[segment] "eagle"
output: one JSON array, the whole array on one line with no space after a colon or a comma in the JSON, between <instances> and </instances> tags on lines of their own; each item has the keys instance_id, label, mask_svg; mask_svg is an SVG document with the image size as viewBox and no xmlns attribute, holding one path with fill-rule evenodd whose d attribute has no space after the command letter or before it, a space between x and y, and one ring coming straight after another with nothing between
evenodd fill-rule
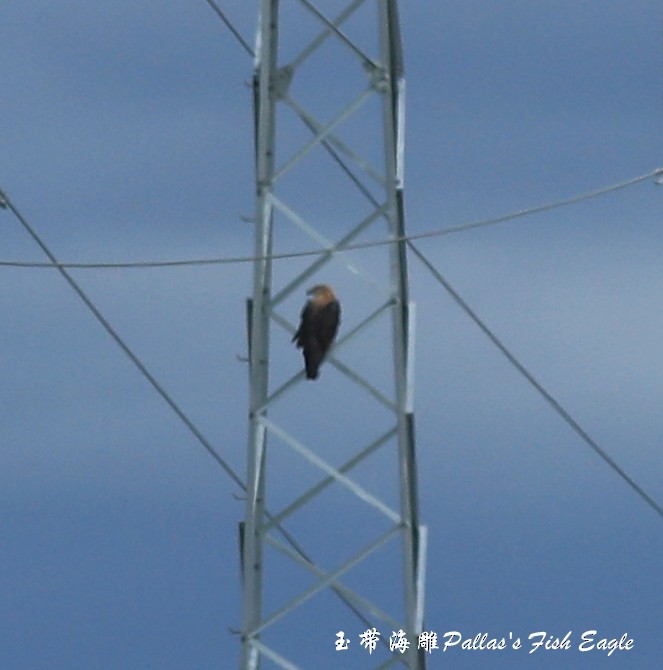
<instances>
[{"instance_id":1,"label":"eagle","mask_svg":"<svg viewBox=\"0 0 663 670\"><path fill-rule=\"evenodd\" d=\"M318 377L319 368L336 335L340 320L340 305L331 287L321 284L313 287L307 291L307 295L311 296L301 311L301 321L298 329L291 340L296 343L297 348L303 349L307 379L314 380Z\"/></svg>"}]
</instances>

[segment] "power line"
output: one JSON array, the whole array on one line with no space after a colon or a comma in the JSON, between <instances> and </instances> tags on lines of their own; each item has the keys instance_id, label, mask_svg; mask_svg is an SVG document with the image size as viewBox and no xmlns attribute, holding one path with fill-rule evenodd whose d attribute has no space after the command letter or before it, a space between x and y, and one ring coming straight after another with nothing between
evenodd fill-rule
<instances>
[{"instance_id":1,"label":"power line","mask_svg":"<svg viewBox=\"0 0 663 670\"><path fill-rule=\"evenodd\" d=\"M0 190L0 200L16 217L24 229L47 257L95 318L112 338L160 396L214 459L240 488L245 489L245 484L229 465L214 448L207 438L200 432L193 422L158 381L149 371L140 358L132 350L75 280L57 260L54 254L3 191Z\"/></svg>"},{"instance_id":2,"label":"power line","mask_svg":"<svg viewBox=\"0 0 663 670\"><path fill-rule=\"evenodd\" d=\"M56 268L86 306L158 393L214 459L242 490L247 491L246 485L225 460L219 454L186 414L152 375L137 355L132 351L74 279L66 272L66 268L74 266L59 263L54 255L0 188L0 208L11 210L25 229L49 259L50 263L40 265L44 267ZM295 539L282 525L274 519L274 515L265 508L264 513L299 556L312 566L316 566L315 562ZM240 44L250 56L256 57L252 49L214 1L206 0L210 6L229 29ZM332 584L331 588L337 596L365 625L370 626L371 622L349 599L338 586ZM176 262L175 265L190 265L190 262ZM209 264L204 260L193 264ZM14 267L30 267L20 263ZM147 266L157 267L161 265L152 263ZM130 263L127 267L137 267ZM2 263L2 265L13 265L10 263Z\"/></svg>"},{"instance_id":3,"label":"power line","mask_svg":"<svg viewBox=\"0 0 663 670\"><path fill-rule=\"evenodd\" d=\"M130 360L181 421L224 471L242 491L247 492L247 486L241 478L213 446L185 412L152 374L140 358L132 350L83 290L58 261L54 254L33 228L9 199L7 195L0 188L0 207L8 209L12 212L32 239L36 243L84 304ZM265 516L281 534L299 556L312 566L316 566L315 562L294 537L275 517L272 513L265 509ZM342 602L366 625L370 625L369 621L361 612L346 596L339 587L332 585L333 590Z\"/></svg>"},{"instance_id":4,"label":"power line","mask_svg":"<svg viewBox=\"0 0 663 670\"><path fill-rule=\"evenodd\" d=\"M403 242L408 242L451 234L502 223L572 205L603 196L663 175L663 168L659 168L646 174L599 189L565 199L513 212L508 214L449 227L387 239L349 244L338 249L320 248L289 252L277 253L266 256L236 256L190 259L180 259L159 261L113 262L78 262L62 263L58 262L0 261L0 267L39 269L140 269L239 264L251 263L267 260L281 260L312 256L333 251L352 251L383 246Z\"/></svg>"},{"instance_id":5,"label":"power line","mask_svg":"<svg viewBox=\"0 0 663 670\"><path fill-rule=\"evenodd\" d=\"M481 330L516 369L535 389L553 409L594 452L598 454L659 516L663 519L663 507L656 501L592 438L569 413L500 340L463 299L428 259L412 242L408 242L408 246L445 290L459 306Z\"/></svg>"},{"instance_id":6,"label":"power line","mask_svg":"<svg viewBox=\"0 0 663 670\"><path fill-rule=\"evenodd\" d=\"M504 345L442 276L432 264L414 245L413 240L418 236L407 236L406 243L458 304L472 319L516 368L535 388L553 408L593 450L609 464L659 515L663 517L663 508L636 483L584 430L573 418L515 357ZM649 175L644 175L601 189L558 202L557 207L574 204L630 186L652 177L656 179L656 184L661 184L663 180L660 176L663 172L663 167L655 170ZM325 139L323 146L346 174L376 208L379 204ZM527 209L502 218L493 219L491 223L498 223L504 220L510 220L550 209L550 205ZM489 224L478 222L462 225L446 231L455 232ZM307 126L313 131L306 119L303 119Z\"/></svg>"},{"instance_id":7,"label":"power line","mask_svg":"<svg viewBox=\"0 0 663 670\"><path fill-rule=\"evenodd\" d=\"M214 0L205 0L208 4L231 32L236 40L251 57L255 57L255 53L246 40L241 35Z\"/></svg>"},{"instance_id":8,"label":"power line","mask_svg":"<svg viewBox=\"0 0 663 670\"><path fill-rule=\"evenodd\" d=\"M414 244L414 240L509 220L563 206L573 204L627 187L662 174L663 169L657 169L651 173L599 190L552 204L520 211L514 214L443 230L401 237L397 239L349 246L343 250L394 243L402 240L407 242L410 248L441 285L509 361L537 391L566 423L623 479L634 489L639 496L663 518L663 508L632 479L588 434L578 423L510 351L488 327ZM134 364L146 379L208 452L242 490L246 489L244 482L221 456L185 413L149 371L141 360L130 348L67 271L68 268L108 267L91 264L60 264L54 255L0 188L0 207L11 210L25 229L49 259L50 263L32 264L27 267L45 267L57 269L81 300ZM147 265L126 264L121 267L159 267L177 265L200 265L234 261L227 258L187 261L176 261L151 263ZM234 260L239 262L254 261L254 256ZM297 252L297 255L310 255L317 252ZM11 266L11 262L0 261L0 265ZM292 257L292 255L277 255L272 257Z\"/></svg>"},{"instance_id":9,"label":"power line","mask_svg":"<svg viewBox=\"0 0 663 670\"><path fill-rule=\"evenodd\" d=\"M434 267L413 244L414 236L408 236L406 242L412 250L441 283L442 285L508 359L547 401L564 420L640 495L663 518L663 508L630 478L623 470L586 432L514 356L488 328ZM600 195L604 195L640 182L651 177L657 178L655 183L662 184L659 175L663 174L663 169L658 168L649 176L642 176L602 189L559 202L557 206L574 204ZM363 194L376 208L379 204L325 139L323 145L332 157ZM518 212L503 220L508 220L546 210L550 207L543 206ZM467 224L450 229L446 232L456 232L488 224L479 222ZM499 223L501 219L492 219L492 223Z\"/></svg>"}]
</instances>

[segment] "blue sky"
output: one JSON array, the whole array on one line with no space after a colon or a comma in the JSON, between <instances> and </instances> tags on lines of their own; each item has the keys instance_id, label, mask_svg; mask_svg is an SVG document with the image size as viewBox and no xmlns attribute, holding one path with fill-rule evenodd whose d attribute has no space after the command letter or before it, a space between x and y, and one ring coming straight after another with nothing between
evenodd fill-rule
<instances>
[{"instance_id":1,"label":"blue sky","mask_svg":"<svg viewBox=\"0 0 663 670\"><path fill-rule=\"evenodd\" d=\"M244 511L239 492L52 270L2 267L0 465L0 667L21 670L236 668L241 614L237 528ZM561 636L597 628L600 637L632 636L635 649L606 658L600 652L436 652L430 668L657 668L660 662L662 520L560 420L412 257L411 292L417 307L416 415L422 521L429 526L427 627L438 632L524 637L538 630ZM236 256L252 254L253 178L251 61L205 2L40 2L5 3L0 34L1 187L62 260L83 262ZM429 1L401 4L408 91L406 181L407 227L413 233L492 217L598 189L663 167L662 9L659 2ZM491 328L604 449L659 503L663 502L663 412L661 221L663 188L650 180L619 192L548 213L419 243L426 254ZM244 301L251 291L250 265L221 265L202 268L72 272L100 309L231 465L244 475L247 401ZM329 365L314 388L300 388L275 415L298 426L303 436L327 435L335 456L371 434L383 417ZM283 629L303 658L319 667L368 667L356 637L364 629L351 613L325 595L305 612L321 638L307 638L303 618ZM10 212L0 210L0 260L44 260ZM323 278L338 287L348 329L369 301L341 265L333 264ZM317 556L343 556L346 545L312 517L293 527ZM347 361L380 370L388 333L377 330L368 343L347 348ZM275 328L275 379L285 378L302 364L285 331ZM220 3L252 43L258 3ZM273 499L286 500L292 483L309 475L283 465L273 468ZM324 116L324 99L315 93L316 78L305 71L293 90ZM336 198L318 191L313 175L299 183L305 212ZM362 575L366 589L388 602L397 601L398 581L388 594L378 576ZM283 0L290 22L284 40L311 25ZM332 494L322 508L370 524ZM354 646L342 657L332 649L339 628L355 637ZM330 91L342 96L342 79L321 52ZM353 254L355 263L378 269L382 252L366 251ZM282 250L312 246L296 234L277 240ZM303 291L282 307L294 322L304 297ZM275 265L279 281L302 265L288 261ZM329 236L341 235L347 222L329 220ZM361 39L375 27L360 21L353 29ZM369 487L381 485L369 468L361 473Z\"/></svg>"}]
</instances>

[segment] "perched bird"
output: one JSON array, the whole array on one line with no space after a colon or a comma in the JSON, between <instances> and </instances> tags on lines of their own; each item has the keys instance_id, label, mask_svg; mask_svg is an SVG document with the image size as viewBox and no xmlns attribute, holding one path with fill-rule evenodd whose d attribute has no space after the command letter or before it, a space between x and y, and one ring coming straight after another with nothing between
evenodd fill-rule
<instances>
[{"instance_id":1,"label":"perched bird","mask_svg":"<svg viewBox=\"0 0 663 670\"><path fill-rule=\"evenodd\" d=\"M301 322L297 331L292 339L296 346L303 349L307 379L313 380L317 378L319 368L336 335L340 320L340 305L331 287L327 285L316 285L306 292L311 296L301 311Z\"/></svg>"}]
</instances>

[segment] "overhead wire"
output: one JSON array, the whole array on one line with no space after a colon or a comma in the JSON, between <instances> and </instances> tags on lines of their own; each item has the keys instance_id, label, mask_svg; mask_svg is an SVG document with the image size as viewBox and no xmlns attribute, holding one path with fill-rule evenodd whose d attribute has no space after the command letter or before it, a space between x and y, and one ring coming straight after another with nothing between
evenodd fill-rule
<instances>
[{"instance_id":1,"label":"overhead wire","mask_svg":"<svg viewBox=\"0 0 663 670\"><path fill-rule=\"evenodd\" d=\"M232 34L236 40L249 55L253 58L255 54L252 48L235 27L223 11L214 0L205 0L208 4L221 20Z\"/></svg>"},{"instance_id":2,"label":"overhead wire","mask_svg":"<svg viewBox=\"0 0 663 670\"><path fill-rule=\"evenodd\" d=\"M66 268L59 264L55 255L4 192L0 189L0 200L14 215L24 229L47 257L83 303L96 319L155 390L202 445L231 478L240 488L245 488L243 481L212 445L208 439L200 432L193 422L165 389L149 371L141 359L133 351L73 277L69 273Z\"/></svg>"},{"instance_id":3,"label":"overhead wire","mask_svg":"<svg viewBox=\"0 0 663 670\"><path fill-rule=\"evenodd\" d=\"M419 250L412 243L417 240L450 234L496 224L574 204L614 192L655 177L660 185L663 168L658 168L650 173L601 189L553 203L523 210L503 216L462 224L448 228L376 242L347 245L342 251L371 248L405 241L410 248L451 296L493 343L578 435L663 518L663 508L650 496L608 455L502 343ZM316 255L329 250L315 250L271 255L267 257L240 257L233 259L201 259L190 261L165 262L167 266L172 266L254 262L264 260L275 260ZM372 196L328 142L323 140L323 146L346 174L369 200L375 202ZM255 54L213 0L206 1L212 7L245 50L255 59ZM334 589L341 598L361 620L368 623L365 617L338 591ZM165 267L163 263L125 264L121 267ZM104 264L94 266L105 268L121 266Z\"/></svg>"},{"instance_id":4,"label":"overhead wire","mask_svg":"<svg viewBox=\"0 0 663 670\"><path fill-rule=\"evenodd\" d=\"M527 380L570 427L651 507L663 518L663 508L632 479L606 451L599 446L577 422L491 331L432 264L414 244L415 240L506 221L574 204L620 190L663 174L663 167L649 173L604 188L546 205L520 210L514 213L487 220L461 225L439 231L403 236L382 241L348 245L344 250L386 245L404 241L440 284L511 363ZM36 263L27 266L57 269L88 308L148 381L209 453L238 485L245 490L245 484L148 370L139 358L128 346L67 271L66 269L100 267L96 264L60 263L54 255L11 202L6 194L0 188L0 207L10 209L49 259L49 263ZM144 264L123 264L122 267L159 267L177 265L208 265L223 262L243 262L254 261L262 257L239 257L235 259L203 259L188 261L169 261ZM368 199L374 200L331 146L324 146ZM270 258L282 258L318 254L323 250L290 253L288 254L275 254ZM10 262L0 260L0 266L14 265ZM110 267L121 267L118 263ZM109 267L104 263L101 267Z\"/></svg>"},{"instance_id":5,"label":"overhead wire","mask_svg":"<svg viewBox=\"0 0 663 670\"><path fill-rule=\"evenodd\" d=\"M5 193L0 188L0 206L11 211L24 229L58 270L61 275L91 313L134 365L190 432L216 462L242 491L247 492L247 487L242 479L214 447L185 412L149 370L143 361L129 346L78 283L64 268L60 266L55 255ZM314 562L290 532L280 523L273 524L292 547L303 559L312 564ZM265 516L271 521L275 516L266 509ZM354 606L348 602L349 607L354 610Z\"/></svg>"},{"instance_id":6,"label":"overhead wire","mask_svg":"<svg viewBox=\"0 0 663 670\"><path fill-rule=\"evenodd\" d=\"M636 482L587 432L578 422L506 346L451 285L433 264L412 242L408 242L409 248L456 303L475 324L489 339L492 343L506 358L509 362L528 382L576 434L616 473L635 491L638 496L663 519L663 507Z\"/></svg>"},{"instance_id":7,"label":"overhead wire","mask_svg":"<svg viewBox=\"0 0 663 670\"><path fill-rule=\"evenodd\" d=\"M585 193L557 201L520 210L506 214L453 226L379 240L348 244L334 251L345 252L385 246L397 243L408 242L442 236L503 223L573 205L609 194L661 176L663 175L663 168L658 168L645 174ZM236 256L166 260L162 261L110 262L51 262L0 260L0 267L39 269L61 268L66 269L139 269L241 264L268 260L273 261L313 256L330 252L329 248L319 248L254 256ZM343 168L351 179L367 194L367 190L345 164L335 151L327 144L326 148Z\"/></svg>"},{"instance_id":8,"label":"overhead wire","mask_svg":"<svg viewBox=\"0 0 663 670\"><path fill-rule=\"evenodd\" d=\"M276 522L274 517L269 511L265 509L265 516L270 520L286 539L296 552L307 562L313 566L316 566L315 561L305 552L303 548L288 531L286 531L280 523ZM331 584L331 589L335 594L364 625L370 626L371 622L361 611L343 592L338 586ZM251 56L255 57L254 52L243 39L239 33L225 16L218 6L211 0L207 0L208 4L213 8L225 24L231 31L238 41ZM345 169L353 180L358 183L358 181L340 160L341 167ZM323 145L335 156L334 150L328 144L326 140L323 140ZM245 491L248 488L242 482L242 487ZM386 641L381 638L380 641L386 646ZM0 198L0 204L2 204L2 198Z\"/></svg>"},{"instance_id":9,"label":"overhead wire","mask_svg":"<svg viewBox=\"0 0 663 670\"><path fill-rule=\"evenodd\" d=\"M104 263L60 263L44 242L0 188L0 207L10 209L24 228L49 259L48 263L20 261L0 261L0 266L22 268L56 268L85 305L155 390L212 457L241 489L246 491L246 486L241 478L223 458L126 343L66 269L118 269L175 267L246 263L269 259L275 260L317 255L329 250L320 249L272 254L268 256L247 256L136 262ZM341 251L349 251L405 242L454 300L489 338L493 343L578 435L663 518L663 508L652 498L595 442L573 418L500 341L412 242L416 240L445 235L501 223L589 200L633 185L663 175L663 167L644 175L578 196L496 217L425 232L384 240L347 245ZM214 0L205 0L230 31L238 43L252 57L256 57L253 50ZM309 563L315 564L287 530L278 523L276 526L295 550ZM331 147L325 146L340 166L367 196L367 191ZM369 622L337 589L332 587L362 621ZM272 514L266 513L267 518L272 518Z\"/></svg>"},{"instance_id":10,"label":"overhead wire","mask_svg":"<svg viewBox=\"0 0 663 670\"><path fill-rule=\"evenodd\" d=\"M131 349L73 278L67 271L67 264L61 264L45 243L9 199L7 195L0 188L0 209L10 209L30 236L48 257L50 262L45 267L56 268L85 305L155 390L213 458L236 484L246 493L247 487L243 480L223 458L159 382L149 371L143 362ZM315 562L294 537L274 516L269 510L265 509L264 514L300 557L312 566L316 566ZM372 624L369 620L350 600L339 587L332 583L331 588L340 600L366 625ZM244 48L253 57L253 52L213 0L207 0L208 4L212 7Z\"/></svg>"},{"instance_id":11,"label":"overhead wire","mask_svg":"<svg viewBox=\"0 0 663 670\"><path fill-rule=\"evenodd\" d=\"M49 259L49 263L34 264L0 262L0 265L19 267L45 267L57 269L85 305L156 391L206 450L238 486L246 493L247 487L241 478L223 458L159 382L149 371L141 359L137 356L73 278L67 271L82 265L60 263L45 243L9 199L0 187L0 208L11 210L24 228ZM311 565L316 566L315 562L294 537L274 516L269 510L264 509L265 515L301 558ZM213 0L206 0L246 51L253 57L254 52ZM339 587L332 583L331 588L340 600L366 625L371 625L370 621L350 600ZM180 265L205 265L210 264L205 258L194 262L186 261L165 262L167 266ZM113 264L113 267L163 267L163 263L150 262L146 264ZM98 264L86 264L88 268ZM100 267L109 267L106 263Z\"/></svg>"},{"instance_id":12,"label":"overhead wire","mask_svg":"<svg viewBox=\"0 0 663 670\"><path fill-rule=\"evenodd\" d=\"M214 447L204 434L200 431L192 420L148 369L144 362L129 346L78 283L58 262L55 255L13 203L2 189L0 189L0 207L11 211L24 229L47 257L83 303L129 359L190 432L231 479L243 492L247 492L247 486L242 479ZM265 516L281 534L302 559L312 565L318 565L291 533L280 522L276 521L273 513L265 508ZM331 585L332 590L361 621L367 625L371 623L337 586Z\"/></svg>"},{"instance_id":13,"label":"overhead wire","mask_svg":"<svg viewBox=\"0 0 663 670\"><path fill-rule=\"evenodd\" d=\"M404 242L455 302L489 339L511 364L581 439L649 505L663 519L663 507L654 499L593 439L571 415L503 343L451 285L424 254L415 246L414 241L493 225L579 203L620 190L653 178L660 184L663 168L657 168L649 173L606 187L555 202L521 210L503 216L471 222L443 229L408 235L381 241L352 244L344 247L343 251L362 249ZM323 146L370 201L374 199L344 162L325 140ZM243 257L234 259L215 259L175 262L179 265L188 264L236 263L265 260L265 257ZM270 255L269 259L274 260L318 254L327 250L322 249L309 251ZM228 28L238 37L238 33L219 10L215 8ZM145 265L133 264L125 267L148 267ZM214 6L213 0L207 0L210 5ZM118 267L107 265L102 267Z\"/></svg>"},{"instance_id":14,"label":"overhead wire","mask_svg":"<svg viewBox=\"0 0 663 670\"><path fill-rule=\"evenodd\" d=\"M424 235L404 236L397 241L403 240L415 255L449 294L506 358L535 389L564 421L657 513L663 518L663 507L642 488L582 427L570 414L516 357L501 341L442 275L431 262L414 244L414 239L422 239ZM663 174L663 168L658 168L650 173L581 195L572 197L557 203L557 207L574 204L619 190L651 178L656 178ZM354 174L343 159L325 140L323 146L335 161L361 192L376 207L377 202L363 184ZM522 210L507 217L498 217L490 222L495 223L545 211L553 207L545 205ZM478 227L480 223L470 223L447 230L453 232ZM310 130L315 131L304 119Z\"/></svg>"}]
</instances>

